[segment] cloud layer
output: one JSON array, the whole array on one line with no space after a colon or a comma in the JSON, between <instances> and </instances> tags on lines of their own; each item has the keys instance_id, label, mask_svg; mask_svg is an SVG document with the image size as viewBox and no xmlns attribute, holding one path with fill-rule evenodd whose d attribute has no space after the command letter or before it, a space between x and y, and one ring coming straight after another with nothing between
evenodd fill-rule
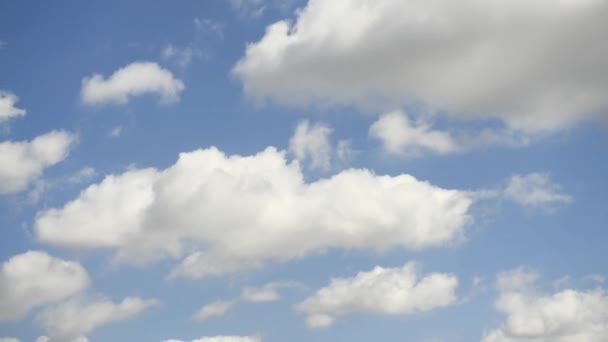
<instances>
[{"instance_id":1,"label":"cloud layer","mask_svg":"<svg viewBox=\"0 0 608 342\"><path fill-rule=\"evenodd\" d=\"M358 169L345 170L329 178L306 184L298 163L287 163L284 152L271 148L251 156L228 156L213 148L181 154L176 164L164 170L148 169L131 170L119 175L112 175L82 191L78 197L61 208L42 211L37 216L35 227L37 237L42 241L62 246L82 248L110 248L116 250L115 260L119 262L138 263L189 254L173 272L174 276L200 277L211 274L220 274L259 266L268 261L284 261L333 248L345 249L378 250L400 247L414 250L448 244L460 238L471 219L469 212L472 200L468 192L442 189L408 175L378 176L368 170Z\"/></svg>"},{"instance_id":2,"label":"cloud layer","mask_svg":"<svg viewBox=\"0 0 608 342\"><path fill-rule=\"evenodd\" d=\"M420 104L445 111L459 118L496 118L519 130L533 132L562 129L582 120L601 117L605 119L608 112L608 78L598 70L608 69L608 48L598 33L608 31L608 5L605 1L501 0L492 1L470 0L455 2L448 0L337 0L333 1L311 0L298 12L295 22L280 21L268 26L265 34L259 41L249 44L245 56L234 66L233 73L242 81L245 94L259 100L267 99L289 105L327 104L332 105L354 105L382 110Z\"/></svg>"}]
</instances>

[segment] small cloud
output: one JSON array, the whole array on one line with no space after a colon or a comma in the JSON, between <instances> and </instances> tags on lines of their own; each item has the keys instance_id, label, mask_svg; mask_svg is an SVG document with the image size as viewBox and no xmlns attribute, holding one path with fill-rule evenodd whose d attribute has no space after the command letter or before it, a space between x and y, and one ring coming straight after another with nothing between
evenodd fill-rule
<instances>
[{"instance_id":1,"label":"small cloud","mask_svg":"<svg viewBox=\"0 0 608 342\"><path fill-rule=\"evenodd\" d=\"M26 115L26 110L15 107L16 103L19 99L15 94L7 91L0 90L0 123L7 121L12 118Z\"/></svg>"},{"instance_id":2,"label":"small cloud","mask_svg":"<svg viewBox=\"0 0 608 342\"><path fill-rule=\"evenodd\" d=\"M232 301L217 301L206 305L197 311L193 317L194 320L201 321L206 320L213 317L217 317L225 315L232 308L236 301L230 300Z\"/></svg>"},{"instance_id":3,"label":"small cloud","mask_svg":"<svg viewBox=\"0 0 608 342\"><path fill-rule=\"evenodd\" d=\"M215 20L207 18L200 18L196 17L193 21L194 28L198 31L203 31L214 35L220 38L223 38L224 32L224 25L221 23Z\"/></svg>"},{"instance_id":4,"label":"small cloud","mask_svg":"<svg viewBox=\"0 0 608 342\"><path fill-rule=\"evenodd\" d=\"M562 192L561 186L553 182L547 173L533 173L525 175L515 175L511 177L505 190L506 197L524 206L549 208L553 205L560 204L567 204L573 201L572 197Z\"/></svg>"},{"instance_id":5,"label":"small cloud","mask_svg":"<svg viewBox=\"0 0 608 342\"><path fill-rule=\"evenodd\" d=\"M116 138L121 136L123 132L123 126L121 125L114 127L108 134L110 138Z\"/></svg>"},{"instance_id":6,"label":"small cloud","mask_svg":"<svg viewBox=\"0 0 608 342\"><path fill-rule=\"evenodd\" d=\"M166 61L170 61L182 68L188 67L194 59L202 57L204 55L200 49L189 46L190 47L181 48L168 44L163 50L161 54L162 59Z\"/></svg>"}]
</instances>

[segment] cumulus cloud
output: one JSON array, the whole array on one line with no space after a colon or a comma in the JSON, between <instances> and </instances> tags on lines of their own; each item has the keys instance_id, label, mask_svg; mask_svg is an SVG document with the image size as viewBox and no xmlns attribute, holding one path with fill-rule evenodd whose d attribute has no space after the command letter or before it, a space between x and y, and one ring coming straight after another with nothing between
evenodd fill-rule
<instances>
[{"instance_id":1,"label":"cumulus cloud","mask_svg":"<svg viewBox=\"0 0 608 342\"><path fill-rule=\"evenodd\" d=\"M310 161L310 169L316 169L329 170L331 164L332 146L331 148L330 136L333 130L327 125L320 123L316 123L312 125L306 120L299 122L294 133L289 142L289 149L296 159L303 161Z\"/></svg>"},{"instance_id":2,"label":"cumulus cloud","mask_svg":"<svg viewBox=\"0 0 608 342\"><path fill-rule=\"evenodd\" d=\"M10 141L0 142L0 194L16 193L25 189L36 179L41 176L45 169L62 161L66 158L72 145L77 141L76 135L63 131L52 131L52 132L39 136L30 141L26 141L14 142Z\"/></svg>"},{"instance_id":3,"label":"cumulus cloud","mask_svg":"<svg viewBox=\"0 0 608 342\"><path fill-rule=\"evenodd\" d=\"M505 315L506 319L500 328L492 331L483 337L483 342L573 342L577 341L594 342L603 342L608 334L608 294L602 289L583 291L569 289L554 293L541 293L534 287L538 274L520 268L516 270L498 275L498 286L499 296L495 303L496 309Z\"/></svg>"},{"instance_id":4,"label":"cumulus cloud","mask_svg":"<svg viewBox=\"0 0 608 342\"><path fill-rule=\"evenodd\" d=\"M34 308L64 299L81 291L89 284L89 278L85 269L77 263L56 258L39 251L30 251L12 257L3 263L0 272L0 321L11 321L23 318Z\"/></svg>"},{"instance_id":5,"label":"cumulus cloud","mask_svg":"<svg viewBox=\"0 0 608 342\"><path fill-rule=\"evenodd\" d=\"M27 112L23 109L17 108L15 105L19 98L14 94L10 92L0 90L0 124L12 118L17 117L24 116Z\"/></svg>"},{"instance_id":6,"label":"cumulus cloud","mask_svg":"<svg viewBox=\"0 0 608 342\"><path fill-rule=\"evenodd\" d=\"M134 62L116 71L107 78L99 74L95 74L89 77L85 77L82 82L81 96L83 103L90 105L105 104L125 104L133 97L151 93L159 95L162 102L167 103L175 102L179 99L180 93L186 88L181 80L175 78L169 70L161 68L157 63L149 62Z\"/></svg>"},{"instance_id":7,"label":"cumulus cloud","mask_svg":"<svg viewBox=\"0 0 608 342\"><path fill-rule=\"evenodd\" d=\"M528 132L550 131L564 128L586 119L605 118L608 112L608 78L598 70L608 69L608 48L598 33L608 31L608 2L596 0L573 1L533 0L462 1L440 0L338 0L332 1L310 0L293 21L283 20L270 25L261 39L248 45L245 56L234 66L233 73L241 80L246 95L259 100L269 99L287 105L303 106L311 104L334 105L354 105L382 110L408 105L423 105L458 118L492 118L503 120L509 127Z\"/></svg>"},{"instance_id":8,"label":"cumulus cloud","mask_svg":"<svg viewBox=\"0 0 608 342\"><path fill-rule=\"evenodd\" d=\"M230 336L216 336L214 337L204 337L197 339L188 341L180 340L173 339L164 341L165 342L262 342L261 338L257 337L252 337Z\"/></svg>"},{"instance_id":9,"label":"cumulus cloud","mask_svg":"<svg viewBox=\"0 0 608 342\"><path fill-rule=\"evenodd\" d=\"M378 266L368 272L361 272L351 278L335 278L325 287L320 289L313 295L297 305L297 309L308 314L307 325L312 328L325 327L332 324L336 318L351 314L361 313L394 315L399 314L411 314L419 312L423 312L450 305L457 300L456 291L458 284L458 279L451 274L439 273L432 273L420 277L415 264L409 263L400 268L384 268Z\"/></svg>"},{"instance_id":10,"label":"cumulus cloud","mask_svg":"<svg viewBox=\"0 0 608 342\"><path fill-rule=\"evenodd\" d=\"M36 321L47 329L49 342L78 341L86 334L99 327L113 322L124 321L132 318L144 310L158 303L156 300L150 299L146 300L134 297L128 297L119 303L115 303L106 298L98 296L90 298L74 298L64 302L47 308L40 312L36 317Z\"/></svg>"},{"instance_id":11,"label":"cumulus cloud","mask_svg":"<svg viewBox=\"0 0 608 342\"><path fill-rule=\"evenodd\" d=\"M546 207L558 204L566 204L573 201L572 197L562 192L561 186L553 182L548 174L544 173L533 173L525 175L515 175L511 177L505 190L505 195L510 199L524 206L537 207Z\"/></svg>"},{"instance_id":12,"label":"cumulus cloud","mask_svg":"<svg viewBox=\"0 0 608 342\"><path fill-rule=\"evenodd\" d=\"M203 149L181 154L177 162L165 170L149 169L132 169L122 174L107 176L102 182L90 186L62 208L45 210L37 214L35 225L36 236L42 241L56 245L80 248L108 248L116 250L115 262L142 263L169 257L187 256L172 272L173 276L199 277L259 267L268 261L285 261L330 249L382 250L399 247L414 250L450 244L462 237L465 227L471 220L469 209L473 201L468 192L440 188L409 175L379 176L366 169L349 169L324 179L306 183L298 163L286 161L285 153L270 147L259 153L249 156L228 156L215 148Z\"/></svg>"},{"instance_id":13,"label":"cumulus cloud","mask_svg":"<svg viewBox=\"0 0 608 342\"><path fill-rule=\"evenodd\" d=\"M206 320L213 317L217 317L225 315L233 306L235 303L235 301L218 301L211 303L204 306L196 312L193 318L196 320L201 321Z\"/></svg>"},{"instance_id":14,"label":"cumulus cloud","mask_svg":"<svg viewBox=\"0 0 608 342\"><path fill-rule=\"evenodd\" d=\"M381 141L385 150L389 153L394 154L417 154L421 151L429 151L439 153L446 153L455 152L458 148L457 144L449 134L441 131L432 130L428 124L412 124L407 116L401 111L394 111L383 115L375 122L370 126L369 135Z\"/></svg>"}]
</instances>

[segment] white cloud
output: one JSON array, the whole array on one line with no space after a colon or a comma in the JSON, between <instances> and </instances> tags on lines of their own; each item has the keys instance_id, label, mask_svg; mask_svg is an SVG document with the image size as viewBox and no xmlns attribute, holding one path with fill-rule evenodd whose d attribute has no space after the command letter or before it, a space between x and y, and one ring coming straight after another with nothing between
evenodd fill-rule
<instances>
[{"instance_id":1,"label":"white cloud","mask_svg":"<svg viewBox=\"0 0 608 342\"><path fill-rule=\"evenodd\" d=\"M332 149L330 141L330 136L333 130L327 125L320 123L316 123L312 125L306 120L299 122L294 133L289 142L289 149L296 159L304 162L310 160L310 169L316 169L329 170L331 163L331 159Z\"/></svg>"},{"instance_id":2,"label":"white cloud","mask_svg":"<svg viewBox=\"0 0 608 342\"><path fill-rule=\"evenodd\" d=\"M380 141L385 151L390 154L411 157L421 156L425 153L447 154L460 153L475 149L480 149L498 145L505 146L526 146L534 136L509 129L496 129L490 128L462 130L454 132L433 129L427 118L422 117L413 122L407 114L399 109L381 115L370 127L369 136Z\"/></svg>"},{"instance_id":3,"label":"white cloud","mask_svg":"<svg viewBox=\"0 0 608 342\"><path fill-rule=\"evenodd\" d=\"M41 241L57 245L80 248L111 248L116 250L115 261L126 263L142 263L169 257L179 257L194 249L173 272L173 276L199 277L211 274L220 274L261 266L268 261L286 261L330 249L384 250L398 247L415 250L446 245L460 239L471 218L468 211L473 201L467 192L442 189L408 175L379 176L368 170L360 169L345 170L328 178L306 183L298 163L288 163L284 153L271 147L253 156L227 156L215 148L203 149L181 154L176 164L164 170L148 169L134 169L119 175L109 175L100 183L89 186L75 199L59 209L49 209L38 213L35 224L36 235ZM187 241L188 250L184 249L182 241Z\"/></svg>"},{"instance_id":4,"label":"white cloud","mask_svg":"<svg viewBox=\"0 0 608 342\"><path fill-rule=\"evenodd\" d=\"M297 309L308 314L307 325L313 328L318 328L331 325L336 318L351 314L362 313L395 315L396 314L410 314L428 311L453 304L457 299L455 292L458 285L458 279L451 274L439 273L433 273L425 275L419 279L415 264L409 263L400 268L388 268L376 267L368 272L361 272L351 278L334 278L329 285L319 290L312 296L297 305Z\"/></svg>"},{"instance_id":5,"label":"white cloud","mask_svg":"<svg viewBox=\"0 0 608 342\"><path fill-rule=\"evenodd\" d=\"M164 341L165 342L262 342L261 338L257 337L252 337L230 336L216 336L214 337L204 337L197 339L189 341L177 340L173 339Z\"/></svg>"},{"instance_id":6,"label":"white cloud","mask_svg":"<svg viewBox=\"0 0 608 342\"><path fill-rule=\"evenodd\" d=\"M11 257L8 261L3 263L0 273L0 321L9 321L18 320L26 316L28 312L37 307L64 299L81 291L89 284L89 278L85 269L75 262L67 261L53 257L43 252L35 251L31 251Z\"/></svg>"},{"instance_id":7,"label":"white cloud","mask_svg":"<svg viewBox=\"0 0 608 342\"><path fill-rule=\"evenodd\" d=\"M258 303L263 302L268 302L275 301L279 300L281 296L278 290L285 288L289 288L300 287L300 284L293 282L272 282L258 288L253 288L249 287L244 289L241 294L241 299L245 301Z\"/></svg>"},{"instance_id":8,"label":"white cloud","mask_svg":"<svg viewBox=\"0 0 608 342\"><path fill-rule=\"evenodd\" d=\"M74 298L64 302L47 308L40 312L36 317L36 321L47 329L50 342L76 341L84 335L103 325L113 322L124 321L132 318L144 310L158 303L156 300L148 299L148 300L132 297L128 297L119 303L115 303L108 299L103 297L95 297L91 298Z\"/></svg>"},{"instance_id":9,"label":"white cloud","mask_svg":"<svg viewBox=\"0 0 608 342\"><path fill-rule=\"evenodd\" d=\"M12 142L10 141L0 142L0 194L15 193L26 189L31 182L40 177L45 169L62 161L67 157L70 147L76 142L77 138L74 134L63 131L54 131L40 136L31 141Z\"/></svg>"},{"instance_id":10,"label":"white cloud","mask_svg":"<svg viewBox=\"0 0 608 342\"><path fill-rule=\"evenodd\" d=\"M201 321L206 320L213 317L217 317L225 315L233 306L235 303L235 301L217 301L206 305L197 311L193 317L196 320Z\"/></svg>"},{"instance_id":11,"label":"white cloud","mask_svg":"<svg viewBox=\"0 0 608 342\"><path fill-rule=\"evenodd\" d=\"M305 106L310 104L335 105L355 105L382 111L407 105L424 105L459 118L496 118L503 121L510 127L529 132L549 131L565 128L585 119L606 118L608 111L608 79L597 71L608 69L608 48L598 33L608 31L608 23L605 19L608 3L600 0L501 0L491 1L467 0L455 2L450 0L311 0L297 14L295 21L283 20L268 26L265 34L259 41L249 44L245 56L234 66L233 73L242 81L245 93L258 101L267 99L287 105Z\"/></svg>"},{"instance_id":12,"label":"white cloud","mask_svg":"<svg viewBox=\"0 0 608 342\"><path fill-rule=\"evenodd\" d=\"M89 105L106 104L126 104L132 97L150 93L158 94L164 103L176 102L179 98L180 93L184 90L185 86L181 80L175 78L169 70L161 68L157 63L149 62L134 62L116 71L106 79L101 74L95 74L89 77L85 77L82 82L81 96L84 103Z\"/></svg>"},{"instance_id":13,"label":"white cloud","mask_svg":"<svg viewBox=\"0 0 608 342\"><path fill-rule=\"evenodd\" d=\"M23 116L26 114L26 110L15 107L16 102L18 101L18 97L13 93L0 90L0 124L12 118L17 117Z\"/></svg>"},{"instance_id":14,"label":"white cloud","mask_svg":"<svg viewBox=\"0 0 608 342\"><path fill-rule=\"evenodd\" d=\"M88 338L85 336L79 336L75 338L67 339L52 339L46 336L41 336L36 339L36 342L89 342Z\"/></svg>"},{"instance_id":15,"label":"white cloud","mask_svg":"<svg viewBox=\"0 0 608 342\"><path fill-rule=\"evenodd\" d=\"M178 65L180 67L185 68L189 66L193 59L202 57L202 51L196 47L190 46L184 48L180 48L169 44L163 50L161 55L164 60L171 61Z\"/></svg>"},{"instance_id":16,"label":"white cloud","mask_svg":"<svg viewBox=\"0 0 608 342\"><path fill-rule=\"evenodd\" d=\"M520 268L512 272L500 274L498 284L499 296L495 303L496 309L506 315L506 319L500 328L492 331L484 336L483 342L603 342L608 334L608 296L604 290L600 289L585 291L580 291L569 289L550 294L540 293L533 287L538 275Z\"/></svg>"},{"instance_id":17,"label":"white cloud","mask_svg":"<svg viewBox=\"0 0 608 342\"><path fill-rule=\"evenodd\" d=\"M557 204L566 204L573 201L572 197L562 192L561 186L553 182L548 174L544 173L533 173L525 175L515 175L511 177L505 190L505 195L510 199L524 206L539 207L545 207Z\"/></svg>"},{"instance_id":18,"label":"white cloud","mask_svg":"<svg viewBox=\"0 0 608 342\"><path fill-rule=\"evenodd\" d=\"M449 134L441 131L432 130L429 125L423 123L419 124L412 124L407 116L401 111L394 111L382 115L379 119L370 126L369 135L374 138L379 139L383 144L384 149L389 153L394 154L402 154L415 155L423 151L429 151L443 154L448 153L455 152L458 148L457 144Z\"/></svg>"},{"instance_id":19,"label":"white cloud","mask_svg":"<svg viewBox=\"0 0 608 342\"><path fill-rule=\"evenodd\" d=\"M20 340L16 338L5 337L1 337L3 338L0 338L0 342L20 342ZM0 47L1 49L1 45L0 43Z\"/></svg>"},{"instance_id":20,"label":"white cloud","mask_svg":"<svg viewBox=\"0 0 608 342\"><path fill-rule=\"evenodd\" d=\"M123 127L122 125L118 125L111 130L108 135L111 138L116 138L121 136L123 132Z\"/></svg>"}]
</instances>

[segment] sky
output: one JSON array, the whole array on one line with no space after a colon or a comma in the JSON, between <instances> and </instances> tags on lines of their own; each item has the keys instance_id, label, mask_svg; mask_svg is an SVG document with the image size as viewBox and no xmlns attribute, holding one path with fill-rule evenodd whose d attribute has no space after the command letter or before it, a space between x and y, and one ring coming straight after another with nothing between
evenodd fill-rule
<instances>
[{"instance_id":1,"label":"sky","mask_svg":"<svg viewBox=\"0 0 608 342\"><path fill-rule=\"evenodd\" d=\"M608 206L608 47L603 40L608 28L608 2L601 0L349 0L71 1L42 2L26 0L0 2L0 342L281 342L285 341L540 342L600 342L608 340Z\"/></svg>"}]
</instances>

